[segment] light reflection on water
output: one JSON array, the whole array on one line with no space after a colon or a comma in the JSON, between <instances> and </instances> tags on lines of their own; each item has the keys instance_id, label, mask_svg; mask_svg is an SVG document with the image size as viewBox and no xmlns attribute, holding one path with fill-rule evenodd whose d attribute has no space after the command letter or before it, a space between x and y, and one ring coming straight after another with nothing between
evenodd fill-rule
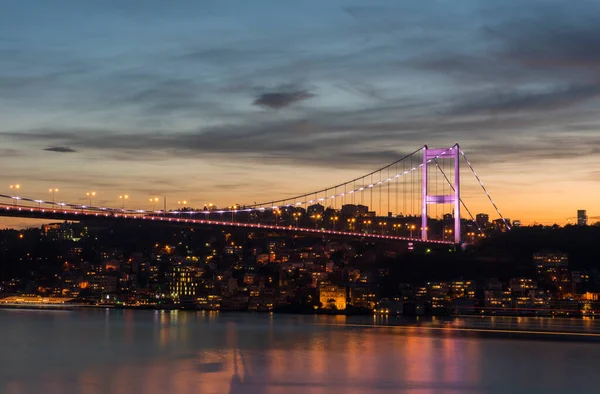
<instances>
[{"instance_id":1,"label":"light reflection on water","mask_svg":"<svg viewBox=\"0 0 600 394\"><path fill-rule=\"evenodd\" d=\"M55 394L144 393L152 394L179 393L252 394L337 393L532 393L597 392L596 372L600 364L600 343L487 338L444 331L431 335L417 327L406 327L395 329L361 327L343 324L358 322L381 324L387 321L370 317L360 318L255 314L223 314L200 312L108 310L50 311L1 310L0 393L12 394L35 393ZM519 318L495 318L486 320L454 319L448 324L458 327L481 324L515 327L577 328L581 330L595 330L596 322ZM419 324L430 326L441 324L439 320L420 319Z\"/></svg>"}]
</instances>

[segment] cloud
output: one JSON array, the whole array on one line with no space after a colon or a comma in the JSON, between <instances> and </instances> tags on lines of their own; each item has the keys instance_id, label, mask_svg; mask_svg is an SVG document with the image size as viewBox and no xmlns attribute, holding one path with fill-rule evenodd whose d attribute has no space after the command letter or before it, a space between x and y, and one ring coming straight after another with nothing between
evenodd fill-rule
<instances>
[{"instance_id":1,"label":"cloud","mask_svg":"<svg viewBox=\"0 0 600 394\"><path fill-rule=\"evenodd\" d=\"M502 113L513 113L534 111L539 112L544 111L563 110L569 107L600 97L600 85L575 85L564 87L555 87L540 89L516 89L503 92L488 93L480 96L475 95L471 100L466 99L461 103L451 109L451 113L457 115L474 115L483 112L487 112L495 114Z\"/></svg>"},{"instance_id":2,"label":"cloud","mask_svg":"<svg viewBox=\"0 0 600 394\"><path fill-rule=\"evenodd\" d=\"M447 146L457 141L478 147L494 147L499 159L526 160L523 151L541 157L552 157L553 145L535 143L568 131L572 137L563 147L570 152L581 147L577 134L597 117L589 107L599 98L600 86L596 65L598 32L596 6L589 9L535 3L530 9L507 1L478 7L424 9L414 5L402 12L395 12L394 7L347 7L337 11L343 18L324 21L323 30L290 25L274 34L240 34L233 32L216 40L189 39L152 41L151 51L128 50L117 65L107 56L85 58L85 51L55 53L43 48L13 57L23 64L49 64L40 60L51 57L50 72L19 76L20 67L10 67L9 78L0 82L25 98L45 91L61 98L60 106L86 116L70 118L71 128L52 120L15 128L0 135L27 144L45 143L50 151L60 148L91 151L93 157L123 161L167 160L173 157L209 158L218 161L262 161L296 165L379 166L425 143ZM256 111L253 106L276 110L293 107L294 111ZM574 73L569 66L587 66ZM319 106L314 105L314 92L318 92ZM286 85L278 85L279 81L294 81Z\"/></svg>"},{"instance_id":3,"label":"cloud","mask_svg":"<svg viewBox=\"0 0 600 394\"><path fill-rule=\"evenodd\" d=\"M587 3L586 7L557 7L541 10L535 17L518 19L493 26L488 29L489 34L498 38L503 47L501 53L509 58L531 67L535 67L543 71L549 69L575 69L585 73L598 71L600 64L600 54L594 49L600 47L600 8L597 3Z\"/></svg>"},{"instance_id":4,"label":"cloud","mask_svg":"<svg viewBox=\"0 0 600 394\"><path fill-rule=\"evenodd\" d=\"M0 157L4 158L9 157L16 157L21 156L21 152L15 149L7 149L4 148L0 149Z\"/></svg>"},{"instance_id":5,"label":"cloud","mask_svg":"<svg viewBox=\"0 0 600 394\"><path fill-rule=\"evenodd\" d=\"M46 151L61 153L73 153L78 151L74 149L69 147L63 146L52 146L44 149Z\"/></svg>"},{"instance_id":6,"label":"cloud","mask_svg":"<svg viewBox=\"0 0 600 394\"><path fill-rule=\"evenodd\" d=\"M314 95L303 90L298 90L296 91L287 91L268 93L262 93L254 100L253 105L261 106L273 109L280 109L291 105L297 102L309 99L315 96Z\"/></svg>"}]
</instances>

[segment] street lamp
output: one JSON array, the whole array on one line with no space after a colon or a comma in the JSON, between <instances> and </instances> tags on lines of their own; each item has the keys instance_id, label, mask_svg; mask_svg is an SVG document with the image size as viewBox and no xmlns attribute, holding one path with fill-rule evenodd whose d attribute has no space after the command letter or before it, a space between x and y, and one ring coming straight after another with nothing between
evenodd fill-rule
<instances>
[{"instance_id":1,"label":"street lamp","mask_svg":"<svg viewBox=\"0 0 600 394\"><path fill-rule=\"evenodd\" d=\"M381 235L385 234L384 233L384 228L387 224L387 222L379 222L379 224L381 227Z\"/></svg>"},{"instance_id":2,"label":"street lamp","mask_svg":"<svg viewBox=\"0 0 600 394\"><path fill-rule=\"evenodd\" d=\"M89 199L89 207L91 210L92 204L92 198L96 196L96 192L94 191L89 191L91 192L86 192L86 195Z\"/></svg>"},{"instance_id":3,"label":"street lamp","mask_svg":"<svg viewBox=\"0 0 600 394\"><path fill-rule=\"evenodd\" d=\"M367 231L366 230L367 234L369 231L369 227L372 222L372 220L366 220L362 223L366 225Z\"/></svg>"},{"instance_id":4,"label":"street lamp","mask_svg":"<svg viewBox=\"0 0 600 394\"><path fill-rule=\"evenodd\" d=\"M347 219L349 230L354 230L354 223L356 222L356 218L350 218L348 219Z\"/></svg>"},{"instance_id":5,"label":"street lamp","mask_svg":"<svg viewBox=\"0 0 600 394\"><path fill-rule=\"evenodd\" d=\"M51 188L50 187L49 192L52 193L52 204L54 207L55 201L55 193L59 191L59 189L55 188Z\"/></svg>"},{"instance_id":6,"label":"street lamp","mask_svg":"<svg viewBox=\"0 0 600 394\"><path fill-rule=\"evenodd\" d=\"M19 184L15 184L17 185L10 185L10 188L13 192L13 197L16 197L16 191L20 189L21 185Z\"/></svg>"},{"instance_id":7,"label":"street lamp","mask_svg":"<svg viewBox=\"0 0 600 394\"><path fill-rule=\"evenodd\" d=\"M16 192L20 189L21 185L19 184L15 184L17 185L10 185L10 189L12 190L13 194L13 198L15 201L15 206L17 206L18 202L17 195L16 197Z\"/></svg>"},{"instance_id":8,"label":"street lamp","mask_svg":"<svg viewBox=\"0 0 600 394\"><path fill-rule=\"evenodd\" d=\"M398 236L398 232L401 227L401 224L393 224L393 229L394 227L396 236Z\"/></svg>"},{"instance_id":9,"label":"street lamp","mask_svg":"<svg viewBox=\"0 0 600 394\"><path fill-rule=\"evenodd\" d=\"M295 220L296 224L296 228L298 227L298 223L299 219L302 215L302 213L300 212L294 212L292 215Z\"/></svg>"},{"instance_id":10,"label":"street lamp","mask_svg":"<svg viewBox=\"0 0 600 394\"><path fill-rule=\"evenodd\" d=\"M179 215L181 218L182 214L182 209L186 207L185 206L187 203L187 201L185 200L181 201L178 201L177 203L179 207Z\"/></svg>"},{"instance_id":11,"label":"street lamp","mask_svg":"<svg viewBox=\"0 0 600 394\"><path fill-rule=\"evenodd\" d=\"M321 218L322 217L321 214L313 214L315 215L311 215L311 217L315 222L315 229L317 229L318 223L318 222Z\"/></svg>"},{"instance_id":12,"label":"street lamp","mask_svg":"<svg viewBox=\"0 0 600 394\"><path fill-rule=\"evenodd\" d=\"M450 239L452 235L453 231L452 229L445 229L444 232L444 240Z\"/></svg>"},{"instance_id":13,"label":"street lamp","mask_svg":"<svg viewBox=\"0 0 600 394\"><path fill-rule=\"evenodd\" d=\"M154 198L150 198L149 200L152 204L152 210L154 213L155 209L155 205L159 200L159 198L157 197L152 197Z\"/></svg>"},{"instance_id":14,"label":"street lamp","mask_svg":"<svg viewBox=\"0 0 600 394\"><path fill-rule=\"evenodd\" d=\"M233 222L235 222L235 214L237 210L240 207L236 204L235 203L232 207L231 205L232 221Z\"/></svg>"},{"instance_id":15,"label":"street lamp","mask_svg":"<svg viewBox=\"0 0 600 394\"><path fill-rule=\"evenodd\" d=\"M409 227L410 231L410 238L413 238L413 230L417 227L413 224L412 223Z\"/></svg>"},{"instance_id":16,"label":"street lamp","mask_svg":"<svg viewBox=\"0 0 600 394\"><path fill-rule=\"evenodd\" d=\"M329 219L332 221L332 230L335 231L335 224L338 219L339 219L338 216L334 216Z\"/></svg>"},{"instance_id":17,"label":"street lamp","mask_svg":"<svg viewBox=\"0 0 600 394\"><path fill-rule=\"evenodd\" d=\"M121 200L122 204L122 211L124 211L125 201L129 199L129 195L125 194L127 195L121 195L119 196L119 200Z\"/></svg>"}]
</instances>

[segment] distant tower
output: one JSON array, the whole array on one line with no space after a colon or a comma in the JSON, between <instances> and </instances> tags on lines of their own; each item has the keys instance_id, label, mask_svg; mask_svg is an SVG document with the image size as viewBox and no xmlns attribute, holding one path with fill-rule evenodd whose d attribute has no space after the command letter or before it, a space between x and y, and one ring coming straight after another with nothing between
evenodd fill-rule
<instances>
[{"instance_id":1,"label":"distant tower","mask_svg":"<svg viewBox=\"0 0 600 394\"><path fill-rule=\"evenodd\" d=\"M422 183L422 231L421 239L425 241L428 239L427 228L428 204L454 204L454 235L455 243L460 244L461 240L460 202L460 174L459 161L460 149L457 143L452 148L429 148L425 144L423 152ZM428 165L434 164L433 159L454 159L454 178L453 183L454 193L449 195L428 195Z\"/></svg>"},{"instance_id":2,"label":"distant tower","mask_svg":"<svg viewBox=\"0 0 600 394\"><path fill-rule=\"evenodd\" d=\"M577 213L577 224L580 226L587 226L588 217L587 215L587 211L585 210L578 210Z\"/></svg>"}]
</instances>

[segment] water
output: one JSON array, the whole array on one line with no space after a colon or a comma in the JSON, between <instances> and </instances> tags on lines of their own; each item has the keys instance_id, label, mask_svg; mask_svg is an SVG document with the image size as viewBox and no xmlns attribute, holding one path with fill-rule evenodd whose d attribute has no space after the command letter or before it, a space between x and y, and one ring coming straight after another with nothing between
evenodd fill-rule
<instances>
[{"instance_id":1,"label":"water","mask_svg":"<svg viewBox=\"0 0 600 394\"><path fill-rule=\"evenodd\" d=\"M263 394L328 393L419 393L600 393L597 370L600 366L600 342L560 341L491 338L462 332L428 331L416 327L384 328L368 328L350 324L356 320L343 317L271 315L267 314L230 314L87 309L75 311L46 311L0 310L0 394L42 393L51 394L143 393L148 394L197 393L259 393ZM565 325L550 319L517 320L526 325L541 321L540 326ZM457 319L451 325L467 327L470 320ZM585 328L587 323L580 321L574 324ZM435 328L436 321L424 324ZM499 322L511 322L508 317Z\"/></svg>"}]
</instances>

